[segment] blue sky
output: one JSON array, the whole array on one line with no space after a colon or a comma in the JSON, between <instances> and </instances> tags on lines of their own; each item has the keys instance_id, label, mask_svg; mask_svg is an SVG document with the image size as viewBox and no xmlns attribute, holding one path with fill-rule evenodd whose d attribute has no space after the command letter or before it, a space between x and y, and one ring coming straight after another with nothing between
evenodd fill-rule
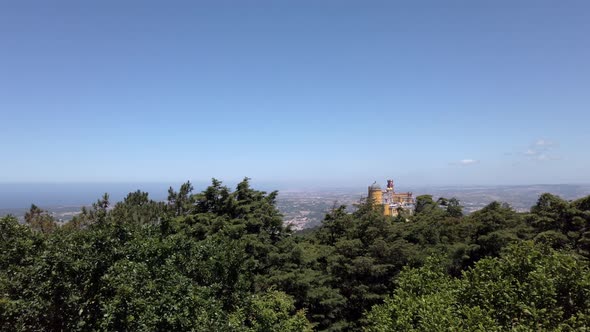
<instances>
[{"instance_id":1,"label":"blue sky","mask_svg":"<svg viewBox=\"0 0 590 332\"><path fill-rule=\"evenodd\" d=\"M258 182L281 186L358 186L392 177L403 185L575 183L590 183L590 129L590 2L584 1L243 1L1 1L0 6L0 86L1 142L0 182L176 182L188 179L199 181L215 177L231 182L248 175Z\"/></svg>"}]
</instances>

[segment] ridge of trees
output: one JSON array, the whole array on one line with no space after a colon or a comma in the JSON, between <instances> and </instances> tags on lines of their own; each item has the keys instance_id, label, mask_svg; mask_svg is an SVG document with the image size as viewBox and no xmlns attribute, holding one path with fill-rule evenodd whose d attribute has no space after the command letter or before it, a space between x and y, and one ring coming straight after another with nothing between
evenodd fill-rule
<instances>
[{"instance_id":1,"label":"ridge of trees","mask_svg":"<svg viewBox=\"0 0 590 332\"><path fill-rule=\"evenodd\" d=\"M151 201L147 192L131 192L124 200L113 205L106 194L67 223L58 227L52 216L33 204L22 225L12 216L0 218L0 330L12 331L165 330L221 331L433 331L575 330L590 325L590 277L588 263L590 256L590 196L569 202L546 192L527 213L518 213L505 203L494 202L466 217L457 198L433 200L429 195L418 196L415 214L386 217L370 202L362 202L354 213L347 213L345 206L334 206L317 229L296 233L284 226L276 204L277 192L268 193L252 189L247 177L233 191L215 179L204 191L196 193L190 182L169 190L167 202Z\"/></svg>"}]
</instances>

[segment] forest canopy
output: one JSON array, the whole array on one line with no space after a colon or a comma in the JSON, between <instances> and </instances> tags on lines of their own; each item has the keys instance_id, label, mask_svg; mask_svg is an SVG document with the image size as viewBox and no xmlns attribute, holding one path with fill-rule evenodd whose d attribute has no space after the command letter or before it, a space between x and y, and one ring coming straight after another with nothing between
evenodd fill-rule
<instances>
[{"instance_id":1,"label":"forest canopy","mask_svg":"<svg viewBox=\"0 0 590 332\"><path fill-rule=\"evenodd\" d=\"M22 224L13 216L0 217L0 330L5 331L414 331L478 331L581 330L590 325L590 196L570 202L546 192L527 213L518 213L505 203L495 202L476 212L465 216L457 198L437 199L427 195L417 197L416 214L388 218L369 202L361 202L352 214L343 206L328 211L321 226L298 234L284 225L275 201L279 193L254 190L246 177L233 191L215 178L207 189L196 193L190 182L169 190L166 202L153 201L146 192L130 192L124 200L113 205L106 194L63 226L58 224L48 212L33 204Z\"/></svg>"}]
</instances>

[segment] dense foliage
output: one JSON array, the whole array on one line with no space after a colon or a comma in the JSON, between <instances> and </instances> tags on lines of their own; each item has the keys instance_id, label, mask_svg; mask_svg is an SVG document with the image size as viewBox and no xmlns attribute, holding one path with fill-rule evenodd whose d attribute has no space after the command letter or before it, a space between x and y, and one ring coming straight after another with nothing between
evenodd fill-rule
<instances>
[{"instance_id":1,"label":"dense foliage","mask_svg":"<svg viewBox=\"0 0 590 332\"><path fill-rule=\"evenodd\" d=\"M22 225L13 217L0 218L0 329L8 331L132 331L360 331L429 331L578 330L590 324L590 281L588 262L590 254L590 197L571 202L544 193L529 213L517 213L505 204L494 202L481 210L464 217L459 200L418 196L416 214L385 217L371 203L362 203L352 215L343 206L331 210L319 228L295 234L285 227L275 204L277 192L267 193L252 189L247 178L232 191L216 180L201 193L194 193L190 182L169 191L167 203L152 201L146 192L131 192L122 202L112 205L107 194L64 226L58 226L49 214L33 204Z\"/></svg>"}]
</instances>

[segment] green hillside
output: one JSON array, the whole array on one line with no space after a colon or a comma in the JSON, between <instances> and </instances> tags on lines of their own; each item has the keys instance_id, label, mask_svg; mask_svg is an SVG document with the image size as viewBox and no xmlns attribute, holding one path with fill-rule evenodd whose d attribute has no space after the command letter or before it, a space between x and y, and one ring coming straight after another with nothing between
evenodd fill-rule
<instances>
[{"instance_id":1,"label":"green hillside","mask_svg":"<svg viewBox=\"0 0 590 332\"><path fill-rule=\"evenodd\" d=\"M519 213L499 201L464 217L460 202L453 198L433 200L431 195L418 196L415 215L387 217L369 203L361 203L352 214L343 206L334 208L317 228L298 234L285 227L276 206L277 192L267 193L252 189L247 178L231 190L215 179L203 192L194 193L190 182L169 191L167 203L152 201L145 192L131 192L124 201L111 206L107 194L65 225L59 227L50 214L33 205L27 214L25 226L12 216L0 218L0 329L4 331L410 331L575 331L590 327L590 196L570 202L550 194L542 194L529 212Z\"/></svg>"}]
</instances>

